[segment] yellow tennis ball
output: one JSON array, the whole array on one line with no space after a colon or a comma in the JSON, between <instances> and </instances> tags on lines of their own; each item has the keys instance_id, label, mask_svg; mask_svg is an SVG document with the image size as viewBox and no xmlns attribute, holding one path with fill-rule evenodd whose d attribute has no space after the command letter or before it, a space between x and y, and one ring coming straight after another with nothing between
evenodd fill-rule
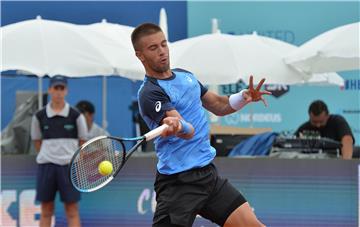
<instances>
[{"instance_id":1,"label":"yellow tennis ball","mask_svg":"<svg viewBox=\"0 0 360 227\"><path fill-rule=\"evenodd\" d=\"M103 161L99 164L98 169L99 173L104 176L108 175L112 173L113 169L112 163L109 161Z\"/></svg>"}]
</instances>

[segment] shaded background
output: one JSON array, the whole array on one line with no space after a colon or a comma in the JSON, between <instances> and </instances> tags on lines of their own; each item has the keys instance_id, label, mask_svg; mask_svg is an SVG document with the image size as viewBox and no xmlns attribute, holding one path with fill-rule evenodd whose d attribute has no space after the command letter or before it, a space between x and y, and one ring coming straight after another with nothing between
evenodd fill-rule
<instances>
[{"instance_id":1,"label":"shaded background","mask_svg":"<svg viewBox=\"0 0 360 227\"><path fill-rule=\"evenodd\" d=\"M261 35L279 39L293 44L299 45L329 29L359 20L359 2L195 2L188 1L168 2L161 1L150 2L17 2L1 1L1 26L28 19L34 19L38 14L44 18L80 24L98 23L105 17L108 22L134 26L146 21L158 23L160 8L164 7L167 13L168 21L169 40L174 41L211 32L211 18L218 18L221 32L235 34L247 34L256 31ZM269 226L358 226L359 203L358 170L358 161L328 160L216 159L219 171L238 187L250 201L260 219ZM360 78L358 70L339 73L345 80L345 86L275 86L272 91L278 93L278 97L268 97L269 107L265 109L260 103L248 106L242 111L227 117L212 119L212 123L242 127L252 127L271 128L275 131L293 131L307 118L308 104L315 99L322 99L328 104L330 112L341 114L347 119L353 131L357 144L360 144ZM152 218L153 181L156 160L152 158L135 158L130 160L124 171L109 186L98 192L84 195L80 211L84 226L149 226ZM39 217L39 205L34 203L35 165L34 156L2 157L2 187L1 192L3 221L9 221L10 226L24 226L30 223L36 223ZM128 137L135 135L131 105L136 99L136 94L140 83L116 76L108 77L107 110L108 130L113 135ZM1 129L5 128L15 113L16 91L30 91L37 92L37 77L1 75ZM101 123L102 78L98 77L70 79L68 101L72 106L82 99L88 99L94 103L97 109L95 121ZM231 94L245 87L242 83L218 86L219 94ZM65 226L65 217L61 204L57 204L56 215L57 226ZM194 226L215 226L207 221L198 218ZM49 80L45 78L43 88L46 92ZM254 116L253 122L248 119L250 114Z\"/></svg>"}]
</instances>

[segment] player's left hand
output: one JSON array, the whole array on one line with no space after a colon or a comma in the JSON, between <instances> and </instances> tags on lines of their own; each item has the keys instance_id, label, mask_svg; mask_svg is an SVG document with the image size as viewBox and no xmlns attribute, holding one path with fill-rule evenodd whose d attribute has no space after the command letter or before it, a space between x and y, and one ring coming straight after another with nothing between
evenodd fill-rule
<instances>
[{"instance_id":1,"label":"player's left hand","mask_svg":"<svg viewBox=\"0 0 360 227\"><path fill-rule=\"evenodd\" d=\"M265 81L265 78L262 79L259 83L255 89L254 90L253 81L253 76L250 76L249 83L249 88L243 93L243 97L247 103L252 102L257 102L261 100L264 104L266 107L267 105L267 103L263 96L264 95L271 95L272 93L268 91L264 90L260 91L261 86L262 86Z\"/></svg>"}]
</instances>

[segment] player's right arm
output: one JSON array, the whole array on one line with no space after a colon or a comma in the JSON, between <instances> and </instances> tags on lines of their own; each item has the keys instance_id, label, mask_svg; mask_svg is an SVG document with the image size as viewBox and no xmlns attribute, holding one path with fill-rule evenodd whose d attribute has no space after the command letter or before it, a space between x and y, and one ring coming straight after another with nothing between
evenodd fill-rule
<instances>
[{"instance_id":1,"label":"player's right arm","mask_svg":"<svg viewBox=\"0 0 360 227\"><path fill-rule=\"evenodd\" d=\"M31 126L31 137L34 143L35 150L38 152L40 151L42 142L42 135L40 129L40 124L35 114L32 119Z\"/></svg>"}]
</instances>

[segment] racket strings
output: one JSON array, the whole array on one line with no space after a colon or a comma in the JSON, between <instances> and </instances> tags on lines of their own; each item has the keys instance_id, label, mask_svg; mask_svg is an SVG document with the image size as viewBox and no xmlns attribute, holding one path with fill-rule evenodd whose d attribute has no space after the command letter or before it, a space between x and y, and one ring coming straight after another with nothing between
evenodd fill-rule
<instances>
[{"instance_id":1,"label":"racket strings","mask_svg":"<svg viewBox=\"0 0 360 227\"><path fill-rule=\"evenodd\" d=\"M94 141L81 149L79 153L76 157L71 167L71 179L74 185L79 189L83 191L90 190L100 186L106 182L109 178L113 176L114 172L115 171L120 168L123 163L124 153L124 144L119 141L108 138L103 138L98 140ZM113 172L110 174L105 176L100 174L98 168L99 164L103 161L108 161L112 163L113 168Z\"/></svg>"}]
</instances>

